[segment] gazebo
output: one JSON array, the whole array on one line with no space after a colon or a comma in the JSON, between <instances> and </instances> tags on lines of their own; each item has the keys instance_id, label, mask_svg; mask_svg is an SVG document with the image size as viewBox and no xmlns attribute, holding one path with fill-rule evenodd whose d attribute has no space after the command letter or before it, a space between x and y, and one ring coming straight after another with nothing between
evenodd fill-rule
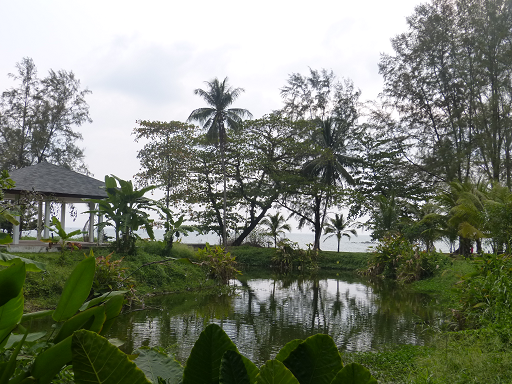
<instances>
[{"instance_id":1,"label":"gazebo","mask_svg":"<svg viewBox=\"0 0 512 384\"><path fill-rule=\"evenodd\" d=\"M4 190L5 199L17 201L21 195L33 192L38 198L37 240L41 240L41 233L43 218L43 202L44 204L44 238L49 238L50 212L50 205L53 200L61 203L61 225L65 227L66 204L75 203L84 203L83 198L103 199L108 196L104 188L104 182L68 169L45 162L41 162L35 165L12 171L10 175L15 184L14 188ZM94 242L94 214L91 212L89 220L89 242ZM20 230L19 225L14 227L13 236L13 244L19 244L20 236ZM89 210L95 209L95 204L89 203ZM98 244L103 240L98 232ZM101 215L98 220L102 220Z\"/></svg>"}]
</instances>

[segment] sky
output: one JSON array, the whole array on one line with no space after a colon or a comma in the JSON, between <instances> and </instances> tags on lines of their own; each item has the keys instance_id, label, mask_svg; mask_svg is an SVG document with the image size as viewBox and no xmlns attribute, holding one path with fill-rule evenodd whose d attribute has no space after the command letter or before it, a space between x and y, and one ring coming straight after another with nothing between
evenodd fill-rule
<instances>
[{"instance_id":1,"label":"sky","mask_svg":"<svg viewBox=\"0 0 512 384\"><path fill-rule=\"evenodd\" d=\"M124 179L132 179L140 167L136 157L143 144L134 142L132 133L136 120L185 121L193 109L205 106L203 100L193 93L194 89L205 87L204 81L227 77L231 86L246 89L233 106L248 109L256 119L283 106L279 93L291 73L308 74L308 68L332 70L339 78L350 78L362 92L361 100L375 100L384 85L377 69L380 53L392 53L390 39L407 29L406 19L421 2L417 0L369 0L357 2L352 0L318 0L314 1L262 0L257 2L218 0L159 1L75 0L0 0L0 92L15 85L7 75L16 71L15 65L25 57L33 58L40 77L45 77L50 69L73 71L83 87L93 91L86 97L93 122L76 128L84 136L80 146L85 148L85 162L96 179L112 174Z\"/></svg>"}]
</instances>

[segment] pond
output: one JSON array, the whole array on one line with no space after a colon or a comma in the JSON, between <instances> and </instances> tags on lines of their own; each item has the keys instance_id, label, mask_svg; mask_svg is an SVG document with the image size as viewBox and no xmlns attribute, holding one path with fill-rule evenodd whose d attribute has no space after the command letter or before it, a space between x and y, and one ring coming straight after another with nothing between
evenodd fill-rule
<instances>
[{"instance_id":1,"label":"pond","mask_svg":"<svg viewBox=\"0 0 512 384\"><path fill-rule=\"evenodd\" d=\"M185 362L193 345L206 325L213 322L222 326L241 352L259 366L275 356L282 346L293 339L303 339L317 333L325 333L331 335L341 351L365 351L374 350L390 344L423 344L431 334L425 330L434 325L443 315L432 305L433 299L426 295L409 292L397 286L370 284L353 275L321 275L314 277L271 275L267 272L247 272L238 279L230 282L236 287L233 294L209 294L193 292L154 297L145 301L145 309L122 315L111 330L108 337L115 337L127 342L122 348L128 353L141 346L158 346L169 347L179 361Z\"/></svg>"}]
</instances>

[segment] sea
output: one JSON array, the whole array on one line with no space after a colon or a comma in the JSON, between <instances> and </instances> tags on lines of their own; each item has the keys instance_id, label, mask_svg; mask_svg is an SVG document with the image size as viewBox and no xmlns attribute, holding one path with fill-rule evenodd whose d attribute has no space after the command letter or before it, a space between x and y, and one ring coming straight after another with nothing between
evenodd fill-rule
<instances>
[{"instance_id":1,"label":"sea","mask_svg":"<svg viewBox=\"0 0 512 384\"><path fill-rule=\"evenodd\" d=\"M340 242L340 252L371 252L378 243L373 241L370 234L361 234L350 238L343 237ZM220 244L220 237L214 233L200 234L194 232L186 236L180 237L180 241L185 244L203 244L207 242L211 245L215 245ZM295 243L302 249L306 249L314 243L314 234L310 232L294 232L290 233L286 233L281 237L286 238ZM322 236L320 246L321 250L328 251L337 251L337 241L336 237L332 237ZM438 242L434 244L438 251L445 252L450 252L449 244L444 242ZM162 240L164 235L164 230L157 230L154 230L155 240ZM113 227L105 227L105 233L109 236L114 237L115 233ZM136 232L141 238L145 239L149 238L148 234L143 229ZM26 236L36 236L35 231L27 231L22 234ZM270 247L273 246L273 240L269 238L265 245ZM66 227L67 233L81 228Z\"/></svg>"}]
</instances>

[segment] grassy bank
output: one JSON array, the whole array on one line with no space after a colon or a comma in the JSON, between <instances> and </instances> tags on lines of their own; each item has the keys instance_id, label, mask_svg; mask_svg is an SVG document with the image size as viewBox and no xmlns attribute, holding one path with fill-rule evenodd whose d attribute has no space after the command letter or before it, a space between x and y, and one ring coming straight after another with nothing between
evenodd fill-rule
<instances>
[{"instance_id":1,"label":"grassy bank","mask_svg":"<svg viewBox=\"0 0 512 384\"><path fill-rule=\"evenodd\" d=\"M368 253L335 252L329 251L320 251L318 257L318 266L322 269L332 269L344 271L355 271L366 267L368 262L369 257ZM228 250L232 255L236 257L236 261L244 266L268 268L272 266L272 259L276 254L275 248L263 248L248 246L240 246L238 247L229 247Z\"/></svg>"},{"instance_id":2,"label":"grassy bank","mask_svg":"<svg viewBox=\"0 0 512 384\"><path fill-rule=\"evenodd\" d=\"M111 260L113 262L123 259L119 266L125 270L125 274L133 283L136 295L140 297L150 294L172 292L180 292L203 288L210 288L218 285L215 281L208 278L204 269L196 265L171 261L163 264L153 263L163 259L162 255L142 247L136 256L124 257L113 254ZM46 265L46 272L40 273L28 273L25 287L26 311L30 311L55 307L63 289L65 281L73 269L85 256L84 251L68 251L63 254L57 253L20 253L19 256L41 262ZM172 257L193 257L193 251L187 247L178 245ZM103 249L95 250L94 257L107 256L110 251Z\"/></svg>"}]
</instances>

